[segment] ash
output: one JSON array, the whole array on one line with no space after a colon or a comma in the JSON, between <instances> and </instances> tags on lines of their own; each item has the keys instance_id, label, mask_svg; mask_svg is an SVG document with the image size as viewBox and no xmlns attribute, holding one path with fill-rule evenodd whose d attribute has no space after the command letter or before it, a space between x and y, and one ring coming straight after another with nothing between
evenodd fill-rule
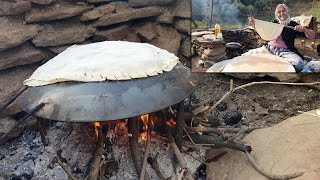
<instances>
[{"instance_id":1,"label":"ash","mask_svg":"<svg viewBox=\"0 0 320 180\"><path fill-rule=\"evenodd\" d=\"M54 156L58 155L67 166L72 174L79 179L85 179L88 172L93 155L95 151L96 143L93 129L91 125L78 123L54 122L46 129L47 134L46 138L49 142L47 146L44 146L39 132L34 130L24 130L19 137L0 146L0 179L19 179L26 180L30 179L37 180L43 179L54 180L58 179L61 180L68 179L68 176L61 166L52 162ZM129 134L126 127L126 123L117 123L115 130L108 131L107 136L111 143L106 145L102 163L106 164L101 168L105 168L105 174L99 178L101 179L119 180L126 179L138 179L131 155L128 139ZM169 146L163 139L166 139L153 132L149 157L152 157L158 166L164 177L176 180L181 170L175 159L174 155ZM198 159L203 159L205 154L205 150L182 153L193 175L201 164ZM159 180L160 178L148 162L147 165L147 171L151 179ZM145 140L139 142L142 158L145 148ZM157 136L160 138L153 138Z\"/></svg>"}]
</instances>

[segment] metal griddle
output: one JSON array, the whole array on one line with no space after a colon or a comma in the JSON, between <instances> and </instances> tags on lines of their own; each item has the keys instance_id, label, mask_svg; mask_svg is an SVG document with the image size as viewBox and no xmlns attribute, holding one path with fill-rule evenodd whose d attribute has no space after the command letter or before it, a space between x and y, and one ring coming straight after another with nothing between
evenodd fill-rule
<instances>
[{"instance_id":1,"label":"metal griddle","mask_svg":"<svg viewBox=\"0 0 320 180\"><path fill-rule=\"evenodd\" d=\"M38 117L60 121L77 122L82 122L105 121L121 119L138 116L144 114L160 110L173 105L187 98L190 94L194 92L198 83L198 78L197 74L191 72L189 68L182 65L177 65L169 72L165 72L157 76L123 81L115 81L93 82L86 83L78 82L65 82L36 87L29 87L18 99L18 104L24 111L29 112L39 104L45 103L44 107L37 111L34 115Z\"/></svg>"}]
</instances>

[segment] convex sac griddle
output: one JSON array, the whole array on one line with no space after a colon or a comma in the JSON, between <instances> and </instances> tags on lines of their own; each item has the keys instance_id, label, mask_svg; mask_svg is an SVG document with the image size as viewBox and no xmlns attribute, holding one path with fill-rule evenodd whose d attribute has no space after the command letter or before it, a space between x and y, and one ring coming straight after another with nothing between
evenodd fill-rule
<instances>
[{"instance_id":1,"label":"convex sac griddle","mask_svg":"<svg viewBox=\"0 0 320 180\"><path fill-rule=\"evenodd\" d=\"M33 87L28 87L18 98L18 105L25 111L29 113L34 113L35 116L47 119L72 122L84 122L105 121L129 118L160 110L173 105L183 100L195 91L198 81L198 74L192 73L188 67L178 64L170 71L154 76L140 79L136 79L121 81L85 82L62 82L43 86Z\"/></svg>"}]
</instances>

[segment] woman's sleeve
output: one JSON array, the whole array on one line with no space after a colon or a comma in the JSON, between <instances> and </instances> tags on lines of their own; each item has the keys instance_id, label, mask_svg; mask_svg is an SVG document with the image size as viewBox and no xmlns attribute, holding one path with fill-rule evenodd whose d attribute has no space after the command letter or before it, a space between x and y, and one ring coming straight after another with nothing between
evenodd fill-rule
<instances>
[{"instance_id":1,"label":"woman's sleeve","mask_svg":"<svg viewBox=\"0 0 320 180\"><path fill-rule=\"evenodd\" d=\"M306 36L304 32L301 32L295 31L297 34L297 36L306 38ZM300 24L294 21L292 21L292 26L294 27L298 25L300 25Z\"/></svg>"}]
</instances>

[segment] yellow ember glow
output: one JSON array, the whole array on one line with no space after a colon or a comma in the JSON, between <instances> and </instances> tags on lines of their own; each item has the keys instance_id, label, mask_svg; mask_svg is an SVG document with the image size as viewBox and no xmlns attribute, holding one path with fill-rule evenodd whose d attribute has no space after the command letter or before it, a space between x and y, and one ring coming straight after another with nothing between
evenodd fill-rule
<instances>
[{"instance_id":1,"label":"yellow ember glow","mask_svg":"<svg viewBox=\"0 0 320 180\"><path fill-rule=\"evenodd\" d=\"M94 122L94 126L96 139L98 139L99 132L98 131L97 127L101 127L101 123L99 122Z\"/></svg>"},{"instance_id":2,"label":"yellow ember glow","mask_svg":"<svg viewBox=\"0 0 320 180\"><path fill-rule=\"evenodd\" d=\"M141 140L143 141L147 141L147 134L146 133L142 133L141 136Z\"/></svg>"},{"instance_id":3,"label":"yellow ember glow","mask_svg":"<svg viewBox=\"0 0 320 180\"><path fill-rule=\"evenodd\" d=\"M142 121L144 124L143 129L146 130L148 129L148 126L149 114L143 114L145 115L141 115L140 117Z\"/></svg>"},{"instance_id":4,"label":"yellow ember glow","mask_svg":"<svg viewBox=\"0 0 320 180\"><path fill-rule=\"evenodd\" d=\"M167 125L171 127L172 127L176 126L176 122L171 118L170 120L166 122Z\"/></svg>"}]
</instances>

